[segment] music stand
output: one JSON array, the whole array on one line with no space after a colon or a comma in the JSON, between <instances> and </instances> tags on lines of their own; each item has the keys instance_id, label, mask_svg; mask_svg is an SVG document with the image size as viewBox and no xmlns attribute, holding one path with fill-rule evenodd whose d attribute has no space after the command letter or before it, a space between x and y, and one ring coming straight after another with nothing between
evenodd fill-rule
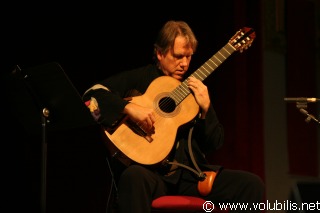
<instances>
[{"instance_id":1,"label":"music stand","mask_svg":"<svg viewBox=\"0 0 320 213\"><path fill-rule=\"evenodd\" d=\"M17 66L8 76L7 82L10 86L9 97L12 99L11 102L20 121L30 134L38 134L40 129L42 134L41 151L41 198L41 213L46 213L46 184L47 162L47 131L57 131L96 125L94 120L81 98L78 92L60 65L55 62L48 63L30 68L25 70L21 69Z\"/></svg>"}]
</instances>

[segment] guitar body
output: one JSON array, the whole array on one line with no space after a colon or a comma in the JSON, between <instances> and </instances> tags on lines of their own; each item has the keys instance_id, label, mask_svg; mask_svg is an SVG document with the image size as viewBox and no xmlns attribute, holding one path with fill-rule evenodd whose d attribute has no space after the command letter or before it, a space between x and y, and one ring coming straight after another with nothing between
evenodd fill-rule
<instances>
[{"instance_id":1,"label":"guitar body","mask_svg":"<svg viewBox=\"0 0 320 213\"><path fill-rule=\"evenodd\" d=\"M162 76L155 79L149 86L146 92L140 96L133 97L130 102L138 104L142 106L154 109L156 120L154 124L154 133L143 136L137 133L132 127L132 123L128 122L128 118L123 119L123 120L114 132L105 131L105 133L114 146L126 156L135 162L140 164L149 165L157 164L165 160L172 149L174 144L178 128L192 120L199 113L199 107L195 100L193 95L188 95L179 105L172 107L172 106L161 109L161 103L167 99L169 93L177 87L181 82L169 76Z\"/></svg>"}]
</instances>

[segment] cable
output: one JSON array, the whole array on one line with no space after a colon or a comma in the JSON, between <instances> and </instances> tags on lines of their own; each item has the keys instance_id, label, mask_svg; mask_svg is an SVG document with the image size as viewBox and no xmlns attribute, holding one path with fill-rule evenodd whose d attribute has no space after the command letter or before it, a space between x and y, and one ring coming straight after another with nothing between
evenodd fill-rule
<instances>
[{"instance_id":1,"label":"cable","mask_svg":"<svg viewBox=\"0 0 320 213\"><path fill-rule=\"evenodd\" d=\"M111 176L111 181L110 190L107 201L106 208L106 213L109 213L109 211L108 211L110 207L108 206L110 206L110 202L112 197L113 189L115 189L115 193L117 196L118 192L118 189L116 185L115 178L114 180L114 176L109 160L107 156L106 159L108 166Z\"/></svg>"}]
</instances>

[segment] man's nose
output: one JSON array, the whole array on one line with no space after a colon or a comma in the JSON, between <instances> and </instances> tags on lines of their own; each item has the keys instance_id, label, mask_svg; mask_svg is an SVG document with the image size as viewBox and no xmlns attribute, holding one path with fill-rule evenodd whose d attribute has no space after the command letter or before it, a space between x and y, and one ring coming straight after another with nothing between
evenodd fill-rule
<instances>
[{"instance_id":1,"label":"man's nose","mask_svg":"<svg viewBox=\"0 0 320 213\"><path fill-rule=\"evenodd\" d=\"M189 61L187 57L183 57L181 60L181 64L180 62L181 66L188 66Z\"/></svg>"}]
</instances>

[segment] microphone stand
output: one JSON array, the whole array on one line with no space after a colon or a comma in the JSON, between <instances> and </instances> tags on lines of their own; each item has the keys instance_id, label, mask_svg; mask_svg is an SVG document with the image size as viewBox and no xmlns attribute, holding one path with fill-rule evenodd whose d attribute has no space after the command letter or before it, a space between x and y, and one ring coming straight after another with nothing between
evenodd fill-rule
<instances>
[{"instance_id":1,"label":"microphone stand","mask_svg":"<svg viewBox=\"0 0 320 213\"><path fill-rule=\"evenodd\" d=\"M306 109L307 107L307 102L296 102L296 106L302 114L306 115L308 117L305 120L305 122L309 123L312 119L315 122L320 125L320 121L317 119L316 119L314 115L310 114L309 113Z\"/></svg>"},{"instance_id":2,"label":"microphone stand","mask_svg":"<svg viewBox=\"0 0 320 213\"><path fill-rule=\"evenodd\" d=\"M47 124L49 121L49 115L50 113L48 109L43 107L41 120L42 122L42 136L41 153L42 157L41 158L41 192L40 197L41 195L40 201L41 199L41 213L45 213L46 212L47 192L47 148Z\"/></svg>"}]
</instances>

